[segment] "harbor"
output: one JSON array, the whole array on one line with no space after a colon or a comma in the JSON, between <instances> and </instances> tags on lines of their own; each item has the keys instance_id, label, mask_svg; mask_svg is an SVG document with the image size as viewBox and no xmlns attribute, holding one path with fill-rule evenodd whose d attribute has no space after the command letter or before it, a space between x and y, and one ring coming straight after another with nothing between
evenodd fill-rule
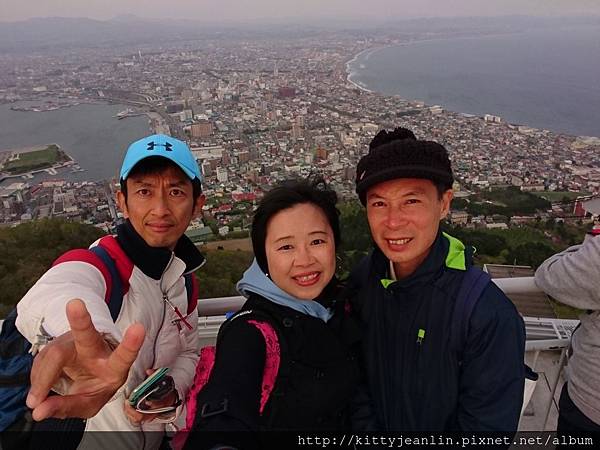
<instances>
[{"instance_id":1,"label":"harbor","mask_svg":"<svg viewBox=\"0 0 600 450\"><path fill-rule=\"evenodd\" d=\"M39 168L23 173L22 177L4 173L0 177L2 185L23 179L32 184L47 180L63 179L67 181L92 181L112 178L121 161L124 149L130 143L149 133L151 129L148 123L148 118L138 114L139 108L134 111L136 117L127 115L127 120L119 120L114 116L130 107L126 104L109 104L105 101L93 103L84 101L79 105L47 112L43 114L35 113L26 113L14 111L14 107L26 107L43 104L42 100L34 102L23 102L0 105L0 143L0 163L6 150L12 151L30 148L39 148L42 143L56 143L75 163L55 168L57 175L53 175Z\"/></svg>"},{"instance_id":2,"label":"harbor","mask_svg":"<svg viewBox=\"0 0 600 450\"><path fill-rule=\"evenodd\" d=\"M144 112L137 112L133 109L132 108L128 108L126 109L121 111L112 117L119 119L117 120L121 120L130 117L134 117L141 116L145 114Z\"/></svg>"}]
</instances>

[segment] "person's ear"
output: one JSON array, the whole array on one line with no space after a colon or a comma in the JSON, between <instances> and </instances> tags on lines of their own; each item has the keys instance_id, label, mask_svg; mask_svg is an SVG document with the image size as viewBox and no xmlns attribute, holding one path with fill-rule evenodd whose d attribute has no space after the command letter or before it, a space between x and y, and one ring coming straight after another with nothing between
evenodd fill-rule
<instances>
[{"instance_id":1,"label":"person's ear","mask_svg":"<svg viewBox=\"0 0 600 450\"><path fill-rule=\"evenodd\" d=\"M197 218L202 213L202 209L206 202L206 198L204 194L200 194L196 200L194 204L194 206L192 216L193 219Z\"/></svg>"},{"instance_id":2,"label":"person's ear","mask_svg":"<svg viewBox=\"0 0 600 450\"><path fill-rule=\"evenodd\" d=\"M443 193L441 200L441 203L440 220L444 219L448 214L450 209L451 202L453 198L453 191L454 190L450 189Z\"/></svg>"},{"instance_id":3,"label":"person's ear","mask_svg":"<svg viewBox=\"0 0 600 450\"><path fill-rule=\"evenodd\" d=\"M123 214L124 218L128 218L128 212L126 198L124 193L120 190L119 189L116 193L116 204Z\"/></svg>"}]
</instances>

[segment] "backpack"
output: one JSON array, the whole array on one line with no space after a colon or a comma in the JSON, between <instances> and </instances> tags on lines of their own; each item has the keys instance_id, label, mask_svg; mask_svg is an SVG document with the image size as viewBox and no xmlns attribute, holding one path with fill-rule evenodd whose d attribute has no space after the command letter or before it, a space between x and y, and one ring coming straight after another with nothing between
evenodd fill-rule
<instances>
[{"instance_id":1,"label":"backpack","mask_svg":"<svg viewBox=\"0 0 600 450\"><path fill-rule=\"evenodd\" d=\"M203 347L200 351L200 355L197 365L193 383L187 395L186 402L186 420L185 427L177 432L171 443L172 447L177 450L182 449L193 426L198 411L197 396L207 383L210 377L215 360L218 343L231 322L237 318L246 316L247 321L260 331L265 341L266 349L266 356L261 389L260 407L259 411L261 415L269 399L274 390L280 370L281 362L281 348L285 343L279 338L279 334L271 322L271 318L259 311L249 310L244 310L234 314L228 314L226 320L219 329L216 345ZM201 417L207 417L227 411L227 405L223 404L219 409L208 412L200 411Z\"/></svg>"},{"instance_id":2,"label":"backpack","mask_svg":"<svg viewBox=\"0 0 600 450\"><path fill-rule=\"evenodd\" d=\"M31 345L18 331L15 325L17 312L15 307L4 320L0 334L0 432L4 432L8 427L22 417L27 409L25 404L30 382L29 377L34 358L29 352Z\"/></svg>"},{"instance_id":3,"label":"backpack","mask_svg":"<svg viewBox=\"0 0 600 450\"><path fill-rule=\"evenodd\" d=\"M15 307L4 320L0 334L0 432L4 431L11 425L24 417L27 408L25 402L30 387L30 374L33 362L33 357L30 352L31 344L16 328L17 309ZM117 264L105 246L116 241L111 235L101 239L97 245L89 249L77 249L68 251L56 260L53 265L66 261L86 261L99 268L103 274L107 288L105 300L108 305L112 319L116 322L121 310L127 281L122 279L117 268ZM196 307L197 299L193 299L195 288L195 280L192 274L185 274L185 282L188 299L188 315Z\"/></svg>"},{"instance_id":4,"label":"backpack","mask_svg":"<svg viewBox=\"0 0 600 450\"><path fill-rule=\"evenodd\" d=\"M476 305L485 289L492 280L489 274L471 264L466 271L460 286L453 312L450 334L450 348L457 352L459 364L462 364L463 352L465 348L469 331L469 327L470 319ZM360 283L348 286L353 289L359 289L367 283L369 272L372 263L373 251L357 265L352 274ZM525 383L524 398L521 413L522 415L532 395L539 376L534 370L524 363L525 369Z\"/></svg>"},{"instance_id":5,"label":"backpack","mask_svg":"<svg viewBox=\"0 0 600 450\"><path fill-rule=\"evenodd\" d=\"M470 266L467 271L462 281L457 297L453 313L450 340L450 346L456 351L459 356L459 364L462 364L462 353L465 348L468 335L470 318L474 309L484 290L492 280L489 274L474 266ZM524 397L521 412L522 415L533 394L534 389L539 376L535 371L525 363L525 380Z\"/></svg>"}]
</instances>

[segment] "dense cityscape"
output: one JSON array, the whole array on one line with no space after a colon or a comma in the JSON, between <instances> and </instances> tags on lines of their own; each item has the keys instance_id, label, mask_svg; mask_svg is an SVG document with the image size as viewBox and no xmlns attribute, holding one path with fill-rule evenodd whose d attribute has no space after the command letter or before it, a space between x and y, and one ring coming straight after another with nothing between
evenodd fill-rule
<instances>
[{"instance_id":1,"label":"dense cityscape","mask_svg":"<svg viewBox=\"0 0 600 450\"><path fill-rule=\"evenodd\" d=\"M513 186L525 192L549 192L548 200L562 200L562 193L587 197L582 204L555 204L552 210L512 218L514 224L553 216L566 218L599 213L597 195L600 191L600 138L577 137L510 123L491 113L482 117L447 111L437 105L426 105L422 101L372 93L348 80L348 61L367 49L426 39L454 37L449 31L435 35L419 33L381 36L323 32L312 37L276 40L255 39L215 40L158 47L83 50L59 55L4 55L0 60L0 102L13 104L27 99L35 106L17 107L38 114L83 103L111 102L128 106L117 118L146 114L152 132L168 134L188 141L205 177L204 190L208 199L203 222L194 223L190 234L202 241L217 233L224 236L247 229L254 201L273 183L288 178L320 173L330 180L343 199L354 199L355 165L368 148L368 143L380 129L404 126L412 129L419 138L435 140L445 145L451 155L457 180L455 187L459 198L469 198L469 193ZM108 231L118 215L112 200L117 180L70 182L56 176L51 180L33 184L26 165L23 173L6 169L33 149L0 149L0 224L11 225L46 217L63 217L94 224ZM477 216L455 209L451 222L468 226L507 227L511 217ZM76 160L51 161L47 167L36 168L49 172L66 164L80 170Z\"/></svg>"}]
</instances>

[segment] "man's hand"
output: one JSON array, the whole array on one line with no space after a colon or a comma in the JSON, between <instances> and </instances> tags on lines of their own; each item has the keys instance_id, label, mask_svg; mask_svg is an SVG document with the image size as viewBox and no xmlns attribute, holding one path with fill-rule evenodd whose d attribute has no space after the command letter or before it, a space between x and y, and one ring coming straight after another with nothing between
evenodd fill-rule
<instances>
[{"instance_id":1,"label":"man's hand","mask_svg":"<svg viewBox=\"0 0 600 450\"><path fill-rule=\"evenodd\" d=\"M122 342L113 350L94 326L84 303L78 298L67 303L66 311L71 330L51 341L34 359L31 375L31 386L27 399L27 406L33 409L33 419L38 421L51 417L62 418L71 417L88 418L94 416L126 381L131 366L135 360L144 340L145 332L142 324L133 324L126 330ZM66 395L48 396L51 389L62 375L70 379L72 383Z\"/></svg>"}]
</instances>

